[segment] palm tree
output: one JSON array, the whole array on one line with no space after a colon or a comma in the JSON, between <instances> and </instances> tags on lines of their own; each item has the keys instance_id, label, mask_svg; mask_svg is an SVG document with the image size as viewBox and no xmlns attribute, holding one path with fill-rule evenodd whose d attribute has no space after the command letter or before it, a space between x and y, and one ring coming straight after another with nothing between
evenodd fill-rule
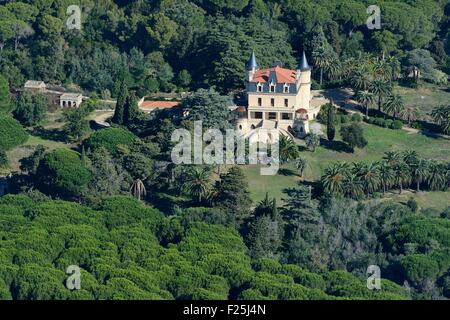
<instances>
[{"instance_id":1,"label":"palm tree","mask_svg":"<svg viewBox=\"0 0 450 320\"><path fill-rule=\"evenodd\" d=\"M408 121L408 126L411 126L411 122L419 117L419 113L415 107L411 106L406 106L403 111L400 112L400 115L403 119Z\"/></svg>"},{"instance_id":2,"label":"palm tree","mask_svg":"<svg viewBox=\"0 0 450 320\"><path fill-rule=\"evenodd\" d=\"M383 157L383 158L387 163L388 165L392 167L397 163L403 159L403 157L401 153L400 152L392 151L387 151Z\"/></svg>"},{"instance_id":3,"label":"palm tree","mask_svg":"<svg viewBox=\"0 0 450 320\"><path fill-rule=\"evenodd\" d=\"M430 188L430 189L434 191L443 190L447 187L447 178L448 178L447 174L447 170L444 164L440 162L436 161L429 161L427 181Z\"/></svg>"},{"instance_id":4,"label":"palm tree","mask_svg":"<svg viewBox=\"0 0 450 320\"><path fill-rule=\"evenodd\" d=\"M314 64L319 68L320 72L320 85L322 85L323 81L323 73L328 67L331 63L330 59L331 59L330 55L328 54L326 49L322 47L318 48L312 52L312 56Z\"/></svg>"},{"instance_id":5,"label":"palm tree","mask_svg":"<svg viewBox=\"0 0 450 320\"><path fill-rule=\"evenodd\" d=\"M326 169L324 174L321 179L321 182L325 191L331 193L342 194L344 193L345 183L346 179L349 174L349 168L348 164L344 162L345 163L338 163L331 166Z\"/></svg>"},{"instance_id":6,"label":"palm tree","mask_svg":"<svg viewBox=\"0 0 450 320\"><path fill-rule=\"evenodd\" d=\"M408 150L404 152L403 152L402 156L404 161L410 166L418 162L419 158L417 151L413 150Z\"/></svg>"},{"instance_id":7,"label":"palm tree","mask_svg":"<svg viewBox=\"0 0 450 320\"><path fill-rule=\"evenodd\" d=\"M366 68L362 68L360 67L354 72L351 78L351 82L354 89L359 90L367 90L372 80L372 78L370 74L367 70Z\"/></svg>"},{"instance_id":8,"label":"palm tree","mask_svg":"<svg viewBox=\"0 0 450 320\"><path fill-rule=\"evenodd\" d=\"M147 192L144 184L142 180L141 179L138 179L134 180L131 186L130 191L133 195L134 196L140 201L142 197L146 196L147 194Z\"/></svg>"},{"instance_id":9,"label":"palm tree","mask_svg":"<svg viewBox=\"0 0 450 320\"><path fill-rule=\"evenodd\" d=\"M442 129L444 133L450 133L450 105L448 106L440 106L434 109L432 113L432 116L434 120Z\"/></svg>"},{"instance_id":10,"label":"palm tree","mask_svg":"<svg viewBox=\"0 0 450 320\"><path fill-rule=\"evenodd\" d=\"M300 177L303 177L305 171L308 165L308 161L304 158L300 157L298 157L295 161L296 166L298 171L299 171Z\"/></svg>"},{"instance_id":11,"label":"palm tree","mask_svg":"<svg viewBox=\"0 0 450 320\"><path fill-rule=\"evenodd\" d=\"M309 150L315 152L316 148L320 145L320 138L317 134L311 133L304 139Z\"/></svg>"},{"instance_id":12,"label":"palm tree","mask_svg":"<svg viewBox=\"0 0 450 320\"><path fill-rule=\"evenodd\" d=\"M366 164L359 170L358 175L360 178L366 191L368 196L376 191L377 191L381 184L381 182L379 168L378 164L374 163L369 163L371 164Z\"/></svg>"},{"instance_id":13,"label":"palm tree","mask_svg":"<svg viewBox=\"0 0 450 320\"><path fill-rule=\"evenodd\" d=\"M367 119L369 116L369 106L374 103L375 98L373 93L368 91L369 90L365 90L361 91L358 91L355 96L356 100L362 105L365 107L365 111Z\"/></svg>"},{"instance_id":14,"label":"palm tree","mask_svg":"<svg viewBox=\"0 0 450 320\"><path fill-rule=\"evenodd\" d=\"M411 172L413 182L415 182L416 186L416 191L420 193L420 184L424 182L429 175L428 167L428 163L426 160L422 159L418 159L409 164Z\"/></svg>"},{"instance_id":15,"label":"palm tree","mask_svg":"<svg viewBox=\"0 0 450 320\"><path fill-rule=\"evenodd\" d=\"M344 184L344 192L345 196L351 197L353 199L357 200L361 198L364 195L363 184L359 177L355 174L351 173L346 176L346 178Z\"/></svg>"},{"instance_id":16,"label":"palm tree","mask_svg":"<svg viewBox=\"0 0 450 320\"><path fill-rule=\"evenodd\" d=\"M279 142L279 152L280 162L283 163L289 162L289 161L297 158L298 156L298 147L294 141L290 138L286 136L282 135L281 136Z\"/></svg>"},{"instance_id":17,"label":"palm tree","mask_svg":"<svg viewBox=\"0 0 450 320\"><path fill-rule=\"evenodd\" d=\"M335 80L341 73L341 69L342 67L340 61L337 57L333 57L331 58L330 59L330 63L325 66L324 70L326 73L329 80Z\"/></svg>"},{"instance_id":18,"label":"palm tree","mask_svg":"<svg viewBox=\"0 0 450 320\"><path fill-rule=\"evenodd\" d=\"M401 65L399 61L396 57L392 56L391 56L387 58L386 63L389 66L390 70L390 80L392 84L392 80L397 80L401 73Z\"/></svg>"},{"instance_id":19,"label":"palm tree","mask_svg":"<svg viewBox=\"0 0 450 320\"><path fill-rule=\"evenodd\" d=\"M399 186L400 190L400 194L404 193L403 192L403 187L406 185L410 184L411 180L411 175L409 167L404 161L400 161L393 167L394 175L394 179L395 183Z\"/></svg>"},{"instance_id":20,"label":"palm tree","mask_svg":"<svg viewBox=\"0 0 450 320\"><path fill-rule=\"evenodd\" d=\"M341 81L342 77L347 78L349 78L354 72L356 64L354 58L348 58L342 62L340 70L340 79Z\"/></svg>"},{"instance_id":21,"label":"palm tree","mask_svg":"<svg viewBox=\"0 0 450 320\"><path fill-rule=\"evenodd\" d=\"M393 94L388 97L388 98L384 105L384 109L387 113L392 114L394 118L397 118L397 115L403 112L404 106L403 98L399 95L397 94Z\"/></svg>"},{"instance_id":22,"label":"palm tree","mask_svg":"<svg viewBox=\"0 0 450 320\"><path fill-rule=\"evenodd\" d=\"M186 189L192 197L197 197L198 203L201 203L203 198L207 195L207 192L210 185L210 171L203 168L196 167L189 171L186 183Z\"/></svg>"},{"instance_id":23,"label":"palm tree","mask_svg":"<svg viewBox=\"0 0 450 320\"><path fill-rule=\"evenodd\" d=\"M378 109L381 113L382 102L384 97L390 94L392 90L391 88L386 81L382 80L374 80L374 81L370 83L369 88L370 91L378 97Z\"/></svg>"},{"instance_id":24,"label":"palm tree","mask_svg":"<svg viewBox=\"0 0 450 320\"><path fill-rule=\"evenodd\" d=\"M394 173L390 164L386 161L382 161L379 166L379 172L380 182L383 188L383 194L385 194L388 188L393 185L394 179Z\"/></svg>"},{"instance_id":25,"label":"palm tree","mask_svg":"<svg viewBox=\"0 0 450 320\"><path fill-rule=\"evenodd\" d=\"M382 80L383 82L387 82L390 80L391 74L391 69L388 64L384 57L382 59L378 58L374 61L373 66L373 71L376 78Z\"/></svg>"}]
</instances>

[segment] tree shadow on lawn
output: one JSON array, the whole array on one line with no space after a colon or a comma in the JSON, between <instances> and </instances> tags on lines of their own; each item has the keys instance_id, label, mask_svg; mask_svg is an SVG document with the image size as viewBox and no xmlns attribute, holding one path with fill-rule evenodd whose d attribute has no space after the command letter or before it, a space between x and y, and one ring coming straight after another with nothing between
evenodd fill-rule
<instances>
[{"instance_id":1,"label":"tree shadow on lawn","mask_svg":"<svg viewBox=\"0 0 450 320\"><path fill-rule=\"evenodd\" d=\"M342 153L344 152L347 153L353 153L351 148L345 143L341 141L330 141L325 139L321 139L320 144L323 147L327 149Z\"/></svg>"},{"instance_id":2,"label":"tree shadow on lawn","mask_svg":"<svg viewBox=\"0 0 450 320\"><path fill-rule=\"evenodd\" d=\"M46 140L50 140L58 142L66 142L66 136L63 130L54 128L50 129L47 129L43 127L36 127L30 130L31 134Z\"/></svg>"},{"instance_id":3,"label":"tree shadow on lawn","mask_svg":"<svg viewBox=\"0 0 450 320\"><path fill-rule=\"evenodd\" d=\"M287 176L294 176L298 174L295 171L295 170L290 169L286 168L281 168L278 170L278 174L280 175Z\"/></svg>"},{"instance_id":4,"label":"tree shadow on lawn","mask_svg":"<svg viewBox=\"0 0 450 320\"><path fill-rule=\"evenodd\" d=\"M298 186L312 187L311 188L311 194L313 199L317 198L323 195L323 193L322 186L320 181L309 181L303 180L298 182ZM291 188L286 188L282 190L283 196L283 201L290 196L296 193L295 192L296 187L289 187Z\"/></svg>"}]
</instances>

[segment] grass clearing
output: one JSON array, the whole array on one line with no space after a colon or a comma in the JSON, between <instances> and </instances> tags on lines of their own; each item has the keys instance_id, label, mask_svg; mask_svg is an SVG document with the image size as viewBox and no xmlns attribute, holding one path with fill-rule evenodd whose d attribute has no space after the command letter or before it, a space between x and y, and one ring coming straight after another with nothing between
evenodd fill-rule
<instances>
[{"instance_id":1,"label":"grass clearing","mask_svg":"<svg viewBox=\"0 0 450 320\"><path fill-rule=\"evenodd\" d=\"M431 113L431 112L436 106L449 104L450 100L450 90L446 87L441 87L425 83L416 88L416 89L404 87L397 87L393 90L402 96L404 100L406 106L416 106L418 110L422 115L426 115Z\"/></svg>"},{"instance_id":2,"label":"grass clearing","mask_svg":"<svg viewBox=\"0 0 450 320\"><path fill-rule=\"evenodd\" d=\"M450 141L443 138L437 138L429 137L420 133L412 133L401 130L393 130L363 123L363 126L365 135L368 141L368 146L362 150L356 149L355 153L350 153L345 150L345 145L341 140L338 127L336 131L336 139L333 143L324 145L317 148L316 152L302 151L301 156L308 160L309 164L305 174L305 181L317 181L328 166L335 162L344 161L350 162L363 161L380 161L386 151L402 151L412 149L416 150L423 157L427 159L432 159L450 161ZM248 178L251 194L254 201L259 201L263 199L266 193L280 201L284 196L282 191L286 188L295 186L301 181L293 164L287 164L281 172L275 176L260 176L259 166L245 166L244 171ZM441 193L429 192L427 193L421 193L417 195L419 204L428 207L438 206L440 208L450 205L450 192L439 195ZM404 196L398 196L403 200ZM398 197L393 194L393 198Z\"/></svg>"},{"instance_id":3,"label":"grass clearing","mask_svg":"<svg viewBox=\"0 0 450 320\"><path fill-rule=\"evenodd\" d=\"M15 171L20 171L20 160L30 155L35 149L36 145L42 145L46 147L50 150L61 148L71 148L72 145L61 142L43 139L37 136L30 135L28 139L24 144L9 151L7 153L10 165L9 164L9 168L4 169L0 169L0 175L5 175Z\"/></svg>"}]
</instances>

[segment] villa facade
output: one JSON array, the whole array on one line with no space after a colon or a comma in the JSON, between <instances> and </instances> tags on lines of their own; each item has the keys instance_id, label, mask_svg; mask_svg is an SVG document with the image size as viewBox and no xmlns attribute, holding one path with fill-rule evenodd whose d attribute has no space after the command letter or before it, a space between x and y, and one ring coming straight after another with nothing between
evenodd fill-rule
<instances>
[{"instance_id":1,"label":"villa facade","mask_svg":"<svg viewBox=\"0 0 450 320\"><path fill-rule=\"evenodd\" d=\"M308 63L304 52L297 70L284 69L279 64L271 68L261 69L258 64L254 52L253 52L247 64L246 86L247 102L247 106L237 108L236 111L237 116L236 127L242 134L247 135L260 128L273 129L278 129L283 134L302 138L309 133L309 121L315 119L320 110L320 107L311 107L311 68Z\"/></svg>"}]
</instances>

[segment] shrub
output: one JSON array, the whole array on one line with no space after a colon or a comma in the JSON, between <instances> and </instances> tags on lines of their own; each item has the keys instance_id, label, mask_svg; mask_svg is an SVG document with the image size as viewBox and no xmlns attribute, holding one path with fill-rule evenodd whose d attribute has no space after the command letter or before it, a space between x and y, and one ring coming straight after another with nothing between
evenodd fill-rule
<instances>
[{"instance_id":1,"label":"shrub","mask_svg":"<svg viewBox=\"0 0 450 320\"><path fill-rule=\"evenodd\" d=\"M127 130L120 128L107 128L95 132L90 138L85 141L85 147L94 150L98 148L103 147L111 153L116 153L118 145L122 145L129 146L135 142L137 138L134 134Z\"/></svg>"},{"instance_id":2,"label":"shrub","mask_svg":"<svg viewBox=\"0 0 450 320\"><path fill-rule=\"evenodd\" d=\"M416 200L412 198L409 198L408 203L407 201L407 205L411 210L411 211L415 213L416 211L417 213L418 208L418 204Z\"/></svg>"},{"instance_id":3,"label":"shrub","mask_svg":"<svg viewBox=\"0 0 450 320\"><path fill-rule=\"evenodd\" d=\"M402 121L398 120L395 120L390 126L390 128L395 130L399 130L403 128L403 124Z\"/></svg>"},{"instance_id":4,"label":"shrub","mask_svg":"<svg viewBox=\"0 0 450 320\"><path fill-rule=\"evenodd\" d=\"M22 144L27 141L28 135L18 121L9 116L0 115L0 149L6 151L11 149L17 146Z\"/></svg>"},{"instance_id":5,"label":"shrub","mask_svg":"<svg viewBox=\"0 0 450 320\"><path fill-rule=\"evenodd\" d=\"M345 114L341 115L340 120L341 124L345 124L349 122L350 122L350 117L347 115L343 115Z\"/></svg>"},{"instance_id":6,"label":"shrub","mask_svg":"<svg viewBox=\"0 0 450 320\"><path fill-rule=\"evenodd\" d=\"M361 148L364 148L367 144L368 143L364 136L364 132L360 124L354 123L351 124L346 126L342 127L340 133L341 131L342 140L348 144L352 150L353 153L355 147Z\"/></svg>"},{"instance_id":7,"label":"shrub","mask_svg":"<svg viewBox=\"0 0 450 320\"><path fill-rule=\"evenodd\" d=\"M335 124L340 124L341 122L341 116L343 115L339 114L335 114L334 118Z\"/></svg>"},{"instance_id":8,"label":"shrub","mask_svg":"<svg viewBox=\"0 0 450 320\"><path fill-rule=\"evenodd\" d=\"M354 122L361 122L363 119L362 115L358 113L356 113L351 116L351 121Z\"/></svg>"},{"instance_id":9,"label":"shrub","mask_svg":"<svg viewBox=\"0 0 450 320\"><path fill-rule=\"evenodd\" d=\"M394 121L390 119L386 119L383 124L383 127L386 128L392 128L393 122Z\"/></svg>"},{"instance_id":10,"label":"shrub","mask_svg":"<svg viewBox=\"0 0 450 320\"><path fill-rule=\"evenodd\" d=\"M422 124L416 121L414 121L413 123L412 121L411 127L415 129L422 130L423 128Z\"/></svg>"},{"instance_id":11,"label":"shrub","mask_svg":"<svg viewBox=\"0 0 450 320\"><path fill-rule=\"evenodd\" d=\"M374 118L373 123L374 124L378 126L384 127L385 123L385 120L382 118Z\"/></svg>"}]
</instances>

